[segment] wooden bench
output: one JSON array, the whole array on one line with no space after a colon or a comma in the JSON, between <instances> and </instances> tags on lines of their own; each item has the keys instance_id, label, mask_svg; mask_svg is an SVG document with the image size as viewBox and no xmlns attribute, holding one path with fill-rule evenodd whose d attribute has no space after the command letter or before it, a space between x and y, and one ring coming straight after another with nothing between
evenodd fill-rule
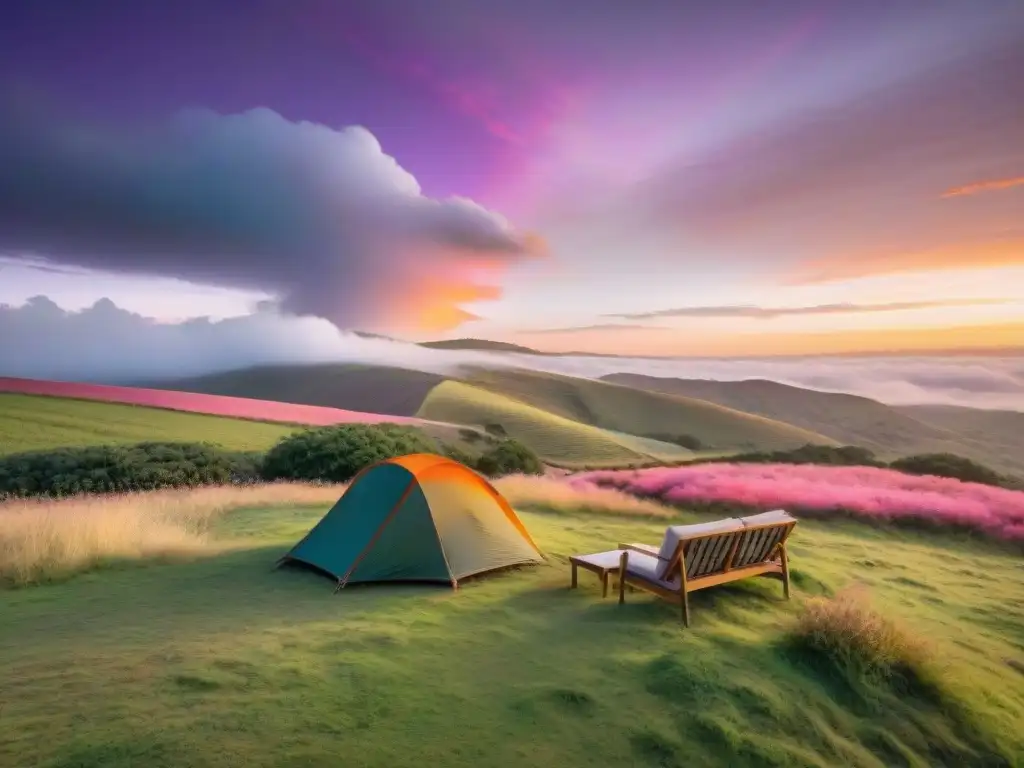
<instances>
[{"instance_id":1,"label":"wooden bench","mask_svg":"<svg viewBox=\"0 0 1024 768\"><path fill-rule=\"evenodd\" d=\"M619 544L619 604L624 603L626 586L643 589L680 605L683 624L689 626L688 594L694 591L750 577L765 576L781 579L786 599L791 595L786 542L796 523L795 519L782 509L740 519L736 518L698 525L669 527L660 548L639 544Z\"/></svg>"}]
</instances>

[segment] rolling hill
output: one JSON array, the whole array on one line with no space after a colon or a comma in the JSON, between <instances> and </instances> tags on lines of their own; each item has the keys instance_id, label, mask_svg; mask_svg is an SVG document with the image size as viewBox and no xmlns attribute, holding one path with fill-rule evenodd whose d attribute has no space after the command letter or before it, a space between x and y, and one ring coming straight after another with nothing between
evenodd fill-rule
<instances>
[{"instance_id":1,"label":"rolling hill","mask_svg":"<svg viewBox=\"0 0 1024 768\"><path fill-rule=\"evenodd\" d=\"M293 403L399 416L412 416L416 414L430 390L446 379L440 375L407 369L357 364L325 364L300 366L288 365L254 367L198 377L146 384L161 389L267 400L280 400Z\"/></svg>"},{"instance_id":2,"label":"rolling hill","mask_svg":"<svg viewBox=\"0 0 1024 768\"><path fill-rule=\"evenodd\" d=\"M659 460L679 460L694 456L692 452L670 444L607 431L533 406L493 391L457 381L446 381L433 389L427 397L418 414L420 418L482 426L499 423L510 436L530 446L543 460L562 465L647 463Z\"/></svg>"},{"instance_id":3,"label":"rolling hill","mask_svg":"<svg viewBox=\"0 0 1024 768\"><path fill-rule=\"evenodd\" d=\"M420 342L419 346L427 348L446 350L470 350L504 352L535 355L544 355L549 354L528 347L512 343L471 338L454 339Z\"/></svg>"},{"instance_id":4,"label":"rolling hill","mask_svg":"<svg viewBox=\"0 0 1024 768\"><path fill-rule=\"evenodd\" d=\"M457 378L394 367L349 364L252 367L214 375L148 384L157 389L249 398L381 414L404 419L416 416L469 426L499 423L550 461L570 465L681 461L694 455L669 441L696 437L702 453L726 454L751 450L785 450L809 443L858 445L872 450L885 460L918 453L948 452L968 457L1005 473L1024 477L1024 414L929 406L898 408L859 396L815 391L764 380L730 382L660 378L633 374L612 374L599 381L514 368L468 368ZM456 427L429 426L428 431L447 442L462 443Z\"/></svg>"},{"instance_id":5,"label":"rolling hill","mask_svg":"<svg viewBox=\"0 0 1024 768\"><path fill-rule=\"evenodd\" d=\"M863 446L888 459L911 454L942 452L956 453L986 464L999 471L1024 475L1024 414L935 406L894 407L861 396L816 391L765 380L725 381L676 379L622 373L605 376L602 380L649 391L695 398L813 430L842 443Z\"/></svg>"},{"instance_id":6,"label":"rolling hill","mask_svg":"<svg viewBox=\"0 0 1024 768\"><path fill-rule=\"evenodd\" d=\"M719 451L740 450L783 450L811 443L831 445L836 441L817 432L697 399L653 392L613 383L517 369L486 370L474 369L467 379L472 384L516 399L540 409L588 425L639 436L667 435L687 435L698 438L708 449Z\"/></svg>"},{"instance_id":7,"label":"rolling hill","mask_svg":"<svg viewBox=\"0 0 1024 768\"><path fill-rule=\"evenodd\" d=\"M900 407L896 410L933 427L955 433L959 442L969 450L982 451L992 456L991 464L995 467L1001 462L1005 463L1009 471L1016 469L1018 474L1024 476L1024 413L1015 411L983 410L955 406L924 405Z\"/></svg>"},{"instance_id":8,"label":"rolling hill","mask_svg":"<svg viewBox=\"0 0 1024 768\"><path fill-rule=\"evenodd\" d=\"M715 452L757 449L786 449L809 443L832 444L824 435L693 399L668 396L592 380L520 370L471 369L464 377L446 379L439 375L383 366L339 364L335 365L263 366L196 378L149 384L164 389L274 400L423 418L472 426L498 422L549 461L569 464L594 463L676 461L691 457L693 452L653 437L691 435Z\"/></svg>"}]
</instances>

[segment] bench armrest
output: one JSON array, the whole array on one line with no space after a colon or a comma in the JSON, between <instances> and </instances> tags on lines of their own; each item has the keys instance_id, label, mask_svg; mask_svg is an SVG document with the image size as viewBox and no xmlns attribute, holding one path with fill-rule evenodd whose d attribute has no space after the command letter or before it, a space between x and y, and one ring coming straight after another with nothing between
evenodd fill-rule
<instances>
[{"instance_id":1,"label":"bench armrest","mask_svg":"<svg viewBox=\"0 0 1024 768\"><path fill-rule=\"evenodd\" d=\"M648 545L637 543L620 543L617 548L619 549L633 551L652 556L658 559L659 553L659 548Z\"/></svg>"}]
</instances>

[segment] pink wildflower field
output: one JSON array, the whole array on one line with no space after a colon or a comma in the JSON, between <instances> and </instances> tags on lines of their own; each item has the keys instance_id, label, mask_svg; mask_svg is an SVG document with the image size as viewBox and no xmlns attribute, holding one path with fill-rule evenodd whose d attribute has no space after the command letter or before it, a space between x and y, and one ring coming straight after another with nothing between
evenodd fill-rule
<instances>
[{"instance_id":1,"label":"pink wildflower field","mask_svg":"<svg viewBox=\"0 0 1024 768\"><path fill-rule=\"evenodd\" d=\"M644 497L653 497L668 503L729 503L755 509L787 508L795 512L822 513L841 511L862 518L889 521L915 521L973 529L1001 539L1024 543L1024 492L931 476L916 476L886 469L863 467L833 467L808 465L711 463L691 466L630 471L594 471L573 476L569 482L577 485L609 486Z\"/></svg>"}]
</instances>

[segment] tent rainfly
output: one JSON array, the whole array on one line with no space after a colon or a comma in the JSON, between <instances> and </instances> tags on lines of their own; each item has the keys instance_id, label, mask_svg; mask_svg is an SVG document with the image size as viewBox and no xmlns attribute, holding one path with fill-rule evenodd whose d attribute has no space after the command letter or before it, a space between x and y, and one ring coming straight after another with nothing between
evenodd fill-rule
<instances>
[{"instance_id":1,"label":"tent rainfly","mask_svg":"<svg viewBox=\"0 0 1024 768\"><path fill-rule=\"evenodd\" d=\"M543 556L508 502L486 480L462 464L437 455L413 454L382 461L366 468L357 475L345 493L309 533L278 562L278 566L290 562L305 565L337 579L337 589L356 583L396 581L443 582L457 588L459 579L514 565L543 561Z\"/></svg>"}]
</instances>

